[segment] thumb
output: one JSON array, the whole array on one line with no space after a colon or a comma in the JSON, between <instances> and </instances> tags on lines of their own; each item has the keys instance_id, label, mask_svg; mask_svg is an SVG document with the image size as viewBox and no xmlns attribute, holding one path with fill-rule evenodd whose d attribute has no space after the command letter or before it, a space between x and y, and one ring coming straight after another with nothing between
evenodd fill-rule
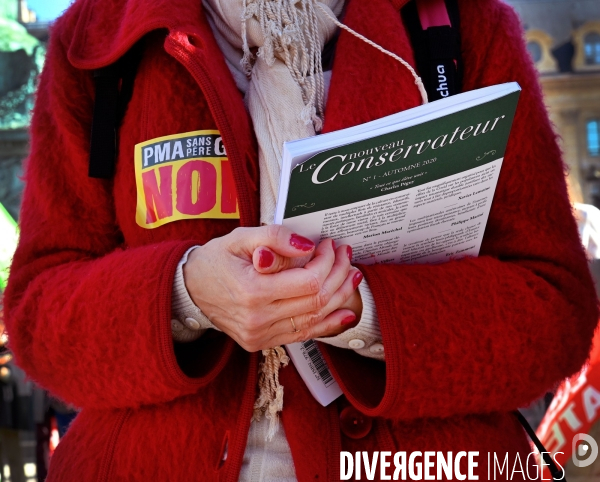
<instances>
[{"instance_id":1,"label":"thumb","mask_svg":"<svg viewBox=\"0 0 600 482\"><path fill-rule=\"evenodd\" d=\"M257 272L264 274L276 273L291 268L301 268L312 259L314 253L310 253L307 255L300 257L288 257L280 255L265 246L260 246L254 250L252 258L254 267Z\"/></svg>"}]
</instances>

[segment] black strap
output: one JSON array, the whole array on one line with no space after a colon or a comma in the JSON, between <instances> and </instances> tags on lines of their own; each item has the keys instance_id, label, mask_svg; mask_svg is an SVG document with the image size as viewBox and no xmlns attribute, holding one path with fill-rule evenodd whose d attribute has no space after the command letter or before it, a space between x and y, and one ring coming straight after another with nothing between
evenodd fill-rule
<instances>
[{"instance_id":1,"label":"black strap","mask_svg":"<svg viewBox=\"0 0 600 482\"><path fill-rule=\"evenodd\" d=\"M450 18L451 26L430 27L423 31L415 0L405 4L401 11L402 16L410 36L415 56L416 66L423 80L430 101L438 100L462 92L462 76L463 68L461 52L460 29L460 19L457 0L445 0L447 10Z\"/></svg>"},{"instance_id":2,"label":"black strap","mask_svg":"<svg viewBox=\"0 0 600 482\"><path fill-rule=\"evenodd\" d=\"M108 66L94 71L95 95L90 148L89 168L88 177L107 179L113 178L118 152L118 130L132 96L135 78L142 55L143 44L141 40L135 45L118 61Z\"/></svg>"},{"instance_id":3,"label":"black strap","mask_svg":"<svg viewBox=\"0 0 600 482\"><path fill-rule=\"evenodd\" d=\"M517 409L514 413L517 418L536 447L538 451L542 456L551 473L553 480L558 481L567 482L566 480L564 471L559 469L550 455L546 450L534 431L524 416Z\"/></svg>"}]
</instances>

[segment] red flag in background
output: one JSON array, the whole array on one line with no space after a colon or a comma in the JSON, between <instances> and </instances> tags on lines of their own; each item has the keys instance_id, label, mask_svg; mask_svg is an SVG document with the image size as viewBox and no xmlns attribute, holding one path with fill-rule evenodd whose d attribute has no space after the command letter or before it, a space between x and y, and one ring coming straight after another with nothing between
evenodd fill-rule
<instances>
[{"instance_id":1,"label":"red flag in background","mask_svg":"<svg viewBox=\"0 0 600 482\"><path fill-rule=\"evenodd\" d=\"M545 447L562 467L566 467L576 448L580 439L575 437L579 434L589 434L600 419L600 337L597 332L589 362L579 374L567 380L561 384L537 431L538 436ZM582 459L586 459L588 447L583 447L584 452L578 454ZM593 454L594 447L591 443L591 457ZM547 468L544 477L548 477ZM597 455L597 444L595 449Z\"/></svg>"}]
</instances>

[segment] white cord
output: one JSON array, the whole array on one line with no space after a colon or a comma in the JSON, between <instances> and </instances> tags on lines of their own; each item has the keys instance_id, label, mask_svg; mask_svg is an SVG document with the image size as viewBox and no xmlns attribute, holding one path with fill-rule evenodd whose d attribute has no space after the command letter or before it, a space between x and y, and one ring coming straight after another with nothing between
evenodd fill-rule
<instances>
[{"instance_id":1,"label":"white cord","mask_svg":"<svg viewBox=\"0 0 600 482\"><path fill-rule=\"evenodd\" d=\"M421 95L423 104L428 104L428 96L422 80L409 63L394 53L387 50L340 22L319 2L317 0L316 4L327 16L333 22L340 28L345 30L383 53L393 58L398 61L409 70L413 77Z\"/></svg>"}]
</instances>

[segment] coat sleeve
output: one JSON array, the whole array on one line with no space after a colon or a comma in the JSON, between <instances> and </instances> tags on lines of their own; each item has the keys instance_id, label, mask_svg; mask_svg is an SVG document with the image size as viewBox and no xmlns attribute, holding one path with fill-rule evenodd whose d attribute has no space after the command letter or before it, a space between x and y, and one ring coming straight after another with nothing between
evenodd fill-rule
<instances>
[{"instance_id":1,"label":"coat sleeve","mask_svg":"<svg viewBox=\"0 0 600 482\"><path fill-rule=\"evenodd\" d=\"M320 345L346 396L356 407L367 415L406 419L513 410L530 402L559 381L580 369L587 357L598 315L595 293L567 194L560 152L544 106L536 74L523 43L519 22L512 9L498 2L462 2L461 19L471 24L462 38L468 90L509 81L519 81L522 92L479 257L450 262L442 265L382 265L361 267L370 286L377 306L385 350L386 364L360 359L351 352ZM484 25L491 16L496 28ZM486 15L480 23L476 15ZM481 5L494 6L485 10Z\"/></svg>"},{"instance_id":2,"label":"coat sleeve","mask_svg":"<svg viewBox=\"0 0 600 482\"><path fill-rule=\"evenodd\" d=\"M17 361L32 379L62 399L79 407L117 408L164 402L192 393L211 382L224 366L233 348L232 341L221 335L206 337L195 345L200 371L189 378L179 367L171 336L171 291L176 266L187 249L197 243L176 241L131 248L126 248L116 222L111 182L87 177L93 94L91 73L73 69L66 57L61 19L54 28L45 68L41 76L31 128L32 149L24 171L26 184L20 220L20 241L14 257L4 303L9 342Z\"/></svg>"}]
</instances>

